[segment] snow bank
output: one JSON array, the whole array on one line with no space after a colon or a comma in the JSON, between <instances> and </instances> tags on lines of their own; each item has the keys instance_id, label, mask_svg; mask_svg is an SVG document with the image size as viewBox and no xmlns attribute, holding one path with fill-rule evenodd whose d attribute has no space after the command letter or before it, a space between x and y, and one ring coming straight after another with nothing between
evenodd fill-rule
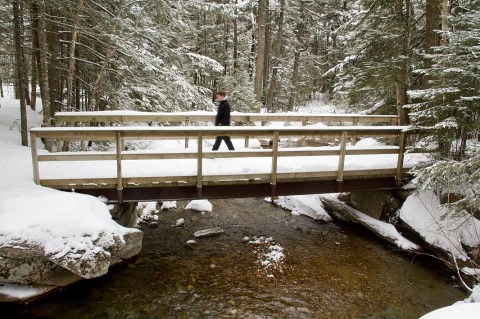
<instances>
[{"instance_id":1,"label":"snow bank","mask_svg":"<svg viewBox=\"0 0 480 319\"><path fill-rule=\"evenodd\" d=\"M450 319L454 318L469 319L478 319L480 315L480 303L460 303L462 304L457 304L439 309L438 309L423 316L419 319Z\"/></svg>"},{"instance_id":2,"label":"snow bank","mask_svg":"<svg viewBox=\"0 0 480 319\"><path fill-rule=\"evenodd\" d=\"M440 199L431 191L423 191L416 194L410 195L403 205L400 211L400 218L423 238L427 242L433 246L448 252L459 260L466 261L469 259L467 252L464 250L463 245L470 247L476 247L480 245L480 222L472 216L466 212L454 213L444 207L440 206Z\"/></svg>"},{"instance_id":3,"label":"snow bank","mask_svg":"<svg viewBox=\"0 0 480 319\"><path fill-rule=\"evenodd\" d=\"M472 293L469 297L462 301L457 302L450 306L438 309L423 316L419 319L450 319L454 318L469 319L478 319L480 316L480 285L476 285L473 289Z\"/></svg>"}]
</instances>

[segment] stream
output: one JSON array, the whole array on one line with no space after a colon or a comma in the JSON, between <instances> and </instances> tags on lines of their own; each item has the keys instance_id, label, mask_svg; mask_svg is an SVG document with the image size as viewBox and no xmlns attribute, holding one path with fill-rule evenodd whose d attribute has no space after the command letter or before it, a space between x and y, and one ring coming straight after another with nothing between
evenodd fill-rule
<instances>
[{"instance_id":1,"label":"stream","mask_svg":"<svg viewBox=\"0 0 480 319\"><path fill-rule=\"evenodd\" d=\"M296 216L261 199L231 199L227 200L211 200L213 211L202 213L183 209L188 202L178 201L178 208L159 213L158 228L143 226L144 236L143 249L139 256L113 267L108 274L100 278L82 281L24 305L0 304L0 318L178 318L330 318L413 319L437 308L449 305L466 297L465 293L457 287L451 275L443 273L438 263L429 258L401 253L378 239L368 231L356 225L338 222L323 224L303 216ZM189 247L184 243L193 238L193 231L219 226L226 232L218 236L198 239L195 247ZM171 227L179 217L185 219L184 227Z\"/></svg>"}]
</instances>

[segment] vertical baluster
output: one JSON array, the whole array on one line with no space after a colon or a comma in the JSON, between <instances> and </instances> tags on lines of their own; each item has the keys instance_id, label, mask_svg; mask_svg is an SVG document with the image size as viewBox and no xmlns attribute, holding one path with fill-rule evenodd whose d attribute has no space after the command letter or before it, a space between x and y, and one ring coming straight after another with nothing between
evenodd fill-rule
<instances>
[{"instance_id":1,"label":"vertical baluster","mask_svg":"<svg viewBox=\"0 0 480 319\"><path fill-rule=\"evenodd\" d=\"M203 175L203 132L198 132L198 137L197 142L198 146L197 153L197 196L198 198L202 198Z\"/></svg>"},{"instance_id":2,"label":"vertical baluster","mask_svg":"<svg viewBox=\"0 0 480 319\"><path fill-rule=\"evenodd\" d=\"M31 151L32 157L33 172L33 176L35 184L40 185L39 168L38 154L37 145L36 135L34 132L30 132Z\"/></svg>"},{"instance_id":3,"label":"vertical baluster","mask_svg":"<svg viewBox=\"0 0 480 319\"><path fill-rule=\"evenodd\" d=\"M340 142L339 161L337 179L337 181L343 181L344 175L344 169L346 150L347 132L342 130Z\"/></svg>"},{"instance_id":4,"label":"vertical baluster","mask_svg":"<svg viewBox=\"0 0 480 319\"><path fill-rule=\"evenodd\" d=\"M406 134L403 132L401 132L399 138L399 151L397 163L396 175L396 179L399 180L402 178L403 174L403 169L404 155L406 143Z\"/></svg>"},{"instance_id":5,"label":"vertical baluster","mask_svg":"<svg viewBox=\"0 0 480 319\"><path fill-rule=\"evenodd\" d=\"M277 176L278 156L278 152L279 136L279 132L275 131L273 136L272 155L272 160L271 177L271 181L270 181L272 189L272 197L276 197L276 186Z\"/></svg>"},{"instance_id":6,"label":"vertical baluster","mask_svg":"<svg viewBox=\"0 0 480 319\"><path fill-rule=\"evenodd\" d=\"M123 202L123 187L122 166L122 158L123 144L123 140L121 136L121 131L118 130L116 133L116 150L117 172L117 184L118 202L121 203Z\"/></svg>"},{"instance_id":7,"label":"vertical baluster","mask_svg":"<svg viewBox=\"0 0 480 319\"><path fill-rule=\"evenodd\" d=\"M186 117L185 122L185 126L187 126L185 127L190 126L190 117ZM185 140L185 148L188 148L189 146L189 137L186 137Z\"/></svg>"}]
</instances>

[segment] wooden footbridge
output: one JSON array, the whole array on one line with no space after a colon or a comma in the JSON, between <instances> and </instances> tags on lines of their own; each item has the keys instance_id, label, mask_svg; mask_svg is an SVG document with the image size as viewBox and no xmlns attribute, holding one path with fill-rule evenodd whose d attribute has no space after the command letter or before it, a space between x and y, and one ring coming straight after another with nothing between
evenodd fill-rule
<instances>
[{"instance_id":1,"label":"wooden footbridge","mask_svg":"<svg viewBox=\"0 0 480 319\"><path fill-rule=\"evenodd\" d=\"M195 126L196 122L213 121L215 114L181 114L91 112L87 113L59 113L56 117L57 123L63 122L70 126L31 129L33 170L35 183L52 188L106 196L110 202L212 198L276 196L396 188L401 177L414 165L415 159L405 164L406 127L390 125L398 119L394 116L254 114L233 114L232 118L238 125L229 127ZM245 139L245 147L235 151L211 151L205 147L207 141L219 135L228 135L235 139ZM166 150L131 150L127 144L139 140L143 141L170 140L185 143L185 148ZM337 140L336 145L324 147L282 147L282 141L289 139L307 140L305 138ZM59 151L62 143L70 143L77 151L61 152L47 152L37 148L38 138L55 140ZM357 139L363 137L383 137L396 144L382 147L360 147L354 146ZM250 126L253 122L301 122L300 126ZM271 149L248 148L251 139L262 139L271 141ZM82 150L86 143L93 141L96 145L108 143L108 150ZM337 124L332 126L307 126L317 122ZM358 165L359 159L366 156L368 164ZM94 123L101 126L77 126ZM376 126L358 125L375 122ZM166 124L182 126L157 126Z\"/></svg>"}]
</instances>

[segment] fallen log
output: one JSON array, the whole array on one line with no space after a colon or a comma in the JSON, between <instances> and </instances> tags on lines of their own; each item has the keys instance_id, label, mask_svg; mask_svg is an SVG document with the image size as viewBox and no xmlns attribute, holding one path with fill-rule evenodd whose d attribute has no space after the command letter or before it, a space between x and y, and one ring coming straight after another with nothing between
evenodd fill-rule
<instances>
[{"instance_id":1,"label":"fallen log","mask_svg":"<svg viewBox=\"0 0 480 319\"><path fill-rule=\"evenodd\" d=\"M404 250L412 252L417 252L421 250L421 247L402 236L393 225L375 219L353 208L333 197L328 195L321 195L320 198L325 208L336 213L350 221L361 225L373 232L378 236Z\"/></svg>"}]
</instances>

